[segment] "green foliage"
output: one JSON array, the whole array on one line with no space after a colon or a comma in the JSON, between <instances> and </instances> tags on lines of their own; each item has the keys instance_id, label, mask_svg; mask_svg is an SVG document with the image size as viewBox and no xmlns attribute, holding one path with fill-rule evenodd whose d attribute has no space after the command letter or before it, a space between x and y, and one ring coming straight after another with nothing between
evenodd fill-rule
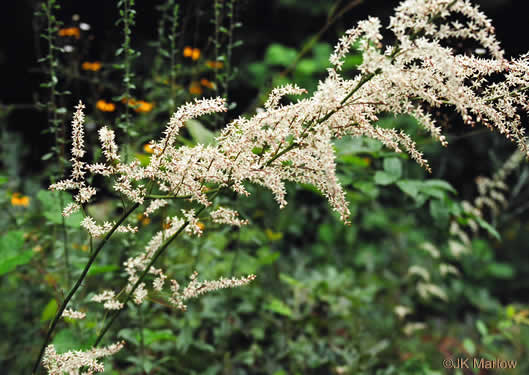
<instances>
[{"instance_id":1,"label":"green foliage","mask_svg":"<svg viewBox=\"0 0 529 375\"><path fill-rule=\"evenodd\" d=\"M75 213L64 219L62 214L62 207L74 201L71 197L64 194L62 204L59 196L61 192L54 192L46 190L40 190L37 195L37 198L40 202L42 206L42 213L51 223L58 224L62 224L64 220L65 225L74 228L78 228L83 218L82 214L79 212Z\"/></svg>"},{"instance_id":2,"label":"green foliage","mask_svg":"<svg viewBox=\"0 0 529 375\"><path fill-rule=\"evenodd\" d=\"M386 150L380 142L361 137L345 137L335 142L338 176L350 203L351 225L346 227L331 213L320 192L311 185L288 186L289 205L280 211L271 194L255 186L247 186L252 197L219 196L215 204L233 206L251 223L235 230L204 220L204 233L200 239L182 235L155 264L181 283L196 269L202 280L256 273L258 278L249 287L220 291L189 301L186 313L172 309L163 293L149 292L147 304L137 306L130 302L125 313L111 326L107 341L126 340L126 348L114 358L112 374L326 374L443 375L442 359L469 356L518 360L514 375L529 372L529 309L523 297L529 275L527 257L527 220L517 216L479 217L463 210L462 200L472 198L476 193L453 177L444 166L462 163L458 154L439 153L439 147L428 144L417 121L408 116L380 118L378 126L403 128L424 142L427 155L439 173L429 177L406 157ZM205 13L212 24L195 28L206 36L189 37L193 17L174 0L167 0L158 5L157 38L144 47L136 36L135 1L120 0L118 26L123 35L120 43L100 72L81 72L90 124L115 119L122 135L137 135L137 141L126 138L126 150L147 166L151 154L143 145L159 136L158 124L166 122L169 113L194 96L187 87L205 77L215 84L199 95L248 96L244 89L232 83L240 67L243 80L262 99L272 86L292 82L313 91L329 66L328 57L339 31L331 28L327 39L307 38L301 45L292 45L292 39L270 41L259 34L244 34L245 39L267 48L262 52L248 42L242 50L238 32L244 15L235 0L215 1ZM69 157L60 127L73 103L63 85L76 79L66 67L87 57L80 52L67 61L58 45L58 0L43 1L37 15L47 22L41 36L47 43L46 55L41 59L50 129L56 139L52 150L41 158L53 161L53 168L29 176L22 157L27 145L6 129L10 110L0 106L4 159L0 177L0 205L5 213L0 222L0 297L5 303L0 320L6 340L0 344L0 368L13 373L26 373L37 355L45 330L99 242L78 229L83 216L82 211L65 218L60 213L72 200L67 194L44 190ZM90 269L71 305L90 310L85 320L60 319L52 341L58 352L89 349L110 317L90 297L105 288L119 292L124 284L123 260L145 247L161 221L191 207L188 201L179 199L150 218L131 215L124 223L140 227L138 235L112 238ZM218 117L187 121L178 141L183 145L212 144L222 123ZM114 190L95 178L102 199L83 208L99 220L118 215L126 208ZM299 16L333 14L337 5L333 2L280 0L279 6ZM450 223L459 223L471 239L464 253L454 255ZM152 110L140 113L122 101L141 95L155 104ZM115 98L116 113L102 113L94 108L100 94ZM343 71L352 71L362 62L360 54L352 53L343 64ZM183 58L182 46L200 47L201 56L197 61ZM10 201L17 190L32 198L28 206L16 206ZM87 145L98 143L95 129L86 127ZM522 170L513 189L525 197ZM101 151L87 147L86 161L97 159ZM483 157L483 170L495 170L494 162ZM266 144L251 151L262 156L271 146ZM475 236L466 225L473 219L478 224ZM233 99L229 98L232 111L226 116L238 116ZM222 68L211 68L205 61L222 62ZM468 146L455 142L454 150L463 150ZM470 140L469 144L476 148L482 143ZM146 65L149 72L137 74Z\"/></svg>"},{"instance_id":3,"label":"green foliage","mask_svg":"<svg viewBox=\"0 0 529 375\"><path fill-rule=\"evenodd\" d=\"M33 250L23 250L24 240L24 233L20 231L10 231L2 236L0 240L0 276L14 270L17 266L26 264L30 261L34 254Z\"/></svg>"}]
</instances>

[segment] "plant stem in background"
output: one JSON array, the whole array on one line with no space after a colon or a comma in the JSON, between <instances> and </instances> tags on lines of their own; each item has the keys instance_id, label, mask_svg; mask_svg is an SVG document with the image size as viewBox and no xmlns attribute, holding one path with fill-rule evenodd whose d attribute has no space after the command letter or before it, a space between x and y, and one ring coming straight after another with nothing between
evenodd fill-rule
<instances>
[{"instance_id":1,"label":"plant stem in background","mask_svg":"<svg viewBox=\"0 0 529 375\"><path fill-rule=\"evenodd\" d=\"M118 127L122 129L125 135L125 145L124 154L125 162L129 161L128 160L130 137L135 135L130 122L130 107L132 91L136 88L132 80L135 74L131 71L133 59L138 56L137 52L131 48L131 30L135 23L135 19L134 0L120 0L118 3L120 17L117 22L117 24L123 23L123 31L124 37L122 45L116 52L116 56L124 55L122 63L116 66L123 71L123 77L122 81L124 90L122 95L116 99L125 103L125 111L120 117Z\"/></svg>"},{"instance_id":2,"label":"plant stem in background","mask_svg":"<svg viewBox=\"0 0 529 375\"><path fill-rule=\"evenodd\" d=\"M169 50L170 56L170 72L171 106L171 112L174 112L176 108L176 92L177 94L176 85L176 56L177 52L176 45L177 32L176 32L178 25L178 18L179 6L178 4L174 4L174 0L169 0L170 8L172 10L171 17L170 32L168 37L170 44Z\"/></svg>"},{"instance_id":3,"label":"plant stem in background","mask_svg":"<svg viewBox=\"0 0 529 375\"><path fill-rule=\"evenodd\" d=\"M49 126L48 131L54 135L55 143L52 148L52 152L43 156L42 159L46 160L54 156L57 163L56 172L52 174L51 179L53 183L57 176L64 175L66 161L65 152L65 128L64 121L61 121L60 116L66 112L66 108L60 108L57 102L59 97L67 93L59 93L57 86L59 82L58 74L59 62L57 52L62 50L55 43L57 33L62 25L62 22L57 19L55 13L60 7L56 0L49 0L41 4L41 9L36 12L36 16L45 18L47 23L45 31L40 36L47 41L48 47L47 55L38 61L45 64L48 77L48 81L41 84L41 87L49 89L49 98L47 103L39 105L48 111L48 120ZM71 281L71 276L68 247L68 235L64 217L63 216L60 229L62 235L62 239L64 251L64 271L67 284L70 285ZM61 192L59 198L61 212L64 208L64 199Z\"/></svg>"}]
</instances>

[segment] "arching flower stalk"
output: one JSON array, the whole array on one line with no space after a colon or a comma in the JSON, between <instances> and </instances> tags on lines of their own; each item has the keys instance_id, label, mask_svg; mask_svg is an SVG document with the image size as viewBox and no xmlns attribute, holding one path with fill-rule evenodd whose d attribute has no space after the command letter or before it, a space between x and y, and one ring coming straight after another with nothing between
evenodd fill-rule
<instances>
[{"instance_id":1,"label":"arching flower stalk","mask_svg":"<svg viewBox=\"0 0 529 375\"><path fill-rule=\"evenodd\" d=\"M118 300L114 292L106 291L99 300L118 313L130 299L140 304L148 293L145 275L154 274L153 289L159 291L165 288L172 292L172 301L181 308L188 294L179 295L176 280L169 280L162 270L154 267L155 260L181 231L200 236L202 230L198 223L199 215L210 213L212 220L239 226L246 223L232 209L215 207L214 197L224 189L248 197L247 183L257 184L271 190L280 208L287 204L285 185L287 181L314 185L325 197L344 222L348 222L349 210L344 191L337 177L333 140L347 135L367 137L378 140L394 152L405 152L428 172L431 168L409 134L375 125L379 115L388 113L413 115L433 138L446 147L446 137L427 109L444 107L454 109L468 125L482 124L514 141L525 155L529 153L520 114L529 110L526 92L529 87L529 55L511 60L505 59L490 22L477 8L464 0L408 0L401 3L387 29L394 34L395 44L384 46L380 21L375 17L361 22L342 37L331 55L327 78L321 81L313 95L283 106L280 100L286 95L300 95L306 91L292 84L274 90L262 111L250 117L241 117L226 125L212 145L178 146L174 141L187 120L213 113L226 111L226 104L222 98L200 99L182 106L171 118L160 138L148 144L153 152L148 165L144 166L137 160L125 163L119 155L113 130L104 126L99 132L104 162L90 164L83 161L83 105L79 104L73 123L73 176L49 187L54 190L74 190L76 203L66 208L64 214L70 214L92 200L97 191L84 180L88 173L112 178L114 189L136 205L131 209L150 201L143 209L145 215L152 215L159 208L170 205L173 199L185 199L196 204L199 209L184 212L164 223L167 227L156 234L143 251L124 263L128 278L125 302ZM357 74L350 79L341 73L345 56L357 41L363 58ZM460 53L448 44L452 38L471 39L489 53L487 58ZM98 224L88 216L82 224L94 236L104 236L116 223ZM256 276L250 275L237 280L209 282L203 291L246 284ZM132 232L137 229L123 225L119 230ZM188 295L201 295L202 289ZM98 344L108 325L98 337Z\"/></svg>"}]
</instances>

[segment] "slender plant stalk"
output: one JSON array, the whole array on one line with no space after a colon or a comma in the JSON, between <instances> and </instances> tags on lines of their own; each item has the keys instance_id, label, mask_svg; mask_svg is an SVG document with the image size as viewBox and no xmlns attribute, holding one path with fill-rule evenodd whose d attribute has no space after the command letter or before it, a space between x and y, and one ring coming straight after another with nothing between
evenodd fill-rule
<instances>
[{"instance_id":1,"label":"slender plant stalk","mask_svg":"<svg viewBox=\"0 0 529 375\"><path fill-rule=\"evenodd\" d=\"M47 63L48 81L40 86L49 88L49 99L46 107L48 114L48 120L50 124L50 129L54 136L55 140L55 144L53 148L57 161L57 170L60 175L64 175L65 163L65 136L66 132L64 122L60 121L57 101L61 94L57 89L58 81L59 60L57 58L56 51L61 51L54 43L59 28L63 23L56 18L54 12L59 6L55 0L50 0L42 4L42 11L37 12L37 16L42 16L46 17L47 25L45 33L41 34L41 37L47 40L48 48L47 55L38 61ZM69 260L68 241L67 229L64 216L59 227L62 237L64 253L64 271L67 284L71 285L71 269ZM64 200L62 194L59 194L59 201L61 212L64 208ZM54 243L56 239L56 232L54 229ZM51 181L56 178L52 175Z\"/></svg>"},{"instance_id":2,"label":"slender plant stalk","mask_svg":"<svg viewBox=\"0 0 529 375\"><path fill-rule=\"evenodd\" d=\"M88 272L99 253L113 234L121 224L139 205L139 203L134 203L122 216L105 236L90 257L81 274L77 281L64 300L58 310L49 328L44 342L42 346L38 357L33 368L32 374L35 375L37 371L45 349L49 343L54 330L57 324L68 304L79 288L84 280Z\"/></svg>"},{"instance_id":3,"label":"slender plant stalk","mask_svg":"<svg viewBox=\"0 0 529 375\"><path fill-rule=\"evenodd\" d=\"M157 251L139 278L136 282L131 290L127 295L124 301L124 307L121 309L114 312L107 323L102 329L94 343L94 347L98 345L110 327L116 319L125 308L127 304L132 298L135 291L143 281L143 280L152 266L153 266L157 259L163 254L166 249L179 234L186 228L190 221L186 221L178 230L178 231L168 238L164 243ZM204 206L198 213L204 209Z\"/></svg>"},{"instance_id":4,"label":"slender plant stalk","mask_svg":"<svg viewBox=\"0 0 529 375\"><path fill-rule=\"evenodd\" d=\"M130 137L132 133L130 118L130 108L132 91L135 87L132 81L134 75L131 70L133 58L137 56L137 53L131 48L131 30L135 20L134 0L119 0L118 5L120 16L118 23L123 23L123 30L124 38L121 47L116 53L116 55L123 54L123 62L120 68L124 71L122 80L124 88L124 92L118 99L125 101L125 112L121 117L119 126L124 132L125 138L124 157L125 161L127 163L129 154L128 146L130 142Z\"/></svg>"},{"instance_id":5,"label":"slender plant stalk","mask_svg":"<svg viewBox=\"0 0 529 375\"><path fill-rule=\"evenodd\" d=\"M123 305L123 309L117 310L113 313L110 319L100 332L94 344L95 347L99 344L103 337L123 310L126 308L127 304L131 299L135 291L143 281L151 267L154 265L157 260L165 251L168 247L182 232L189 224L189 221L185 221L177 231L165 241L162 245L156 252L149 263L132 288L125 298ZM212 200L220 193L220 189L216 189L214 193L210 199ZM196 216L200 215L200 214L207 206L202 206L197 212Z\"/></svg>"}]
</instances>

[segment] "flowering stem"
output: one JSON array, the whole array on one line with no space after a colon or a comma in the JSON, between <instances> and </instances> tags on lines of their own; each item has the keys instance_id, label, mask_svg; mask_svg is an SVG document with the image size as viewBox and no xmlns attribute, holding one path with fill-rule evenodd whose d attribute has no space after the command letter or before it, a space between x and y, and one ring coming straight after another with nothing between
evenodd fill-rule
<instances>
[{"instance_id":1,"label":"flowering stem","mask_svg":"<svg viewBox=\"0 0 529 375\"><path fill-rule=\"evenodd\" d=\"M108 322L99 334L94 344L94 347L98 345L108 330L115 320L124 309L127 304L131 299L135 291L143 281L151 267L162 254L172 241L186 228L190 221L186 221L178 230L178 231L168 238L155 254L148 265L143 272L136 282L131 290L127 295L123 304L124 307L113 314Z\"/></svg>"},{"instance_id":2,"label":"flowering stem","mask_svg":"<svg viewBox=\"0 0 529 375\"><path fill-rule=\"evenodd\" d=\"M524 86L526 87L522 87L509 93L508 96L514 96L518 95L519 92L523 92L529 90L529 86ZM499 99L503 98L508 95L501 95L491 98L485 100L486 103L492 102Z\"/></svg>"},{"instance_id":3,"label":"flowering stem","mask_svg":"<svg viewBox=\"0 0 529 375\"><path fill-rule=\"evenodd\" d=\"M167 239L154 255L151 260L142 273L130 291L127 295L123 304L123 308L115 311L108 322L103 328L99 334L94 344L94 347L98 345L110 327L114 322L121 312L125 309L127 304L131 299L135 291L143 281L151 267L152 267L157 260L165 251L175 238L177 238L182 232L189 224L189 221L185 221L177 231ZM218 188L210 199L213 200L217 196L220 191ZM198 216L207 206L202 206L197 212L196 216Z\"/></svg>"},{"instance_id":4,"label":"flowering stem","mask_svg":"<svg viewBox=\"0 0 529 375\"><path fill-rule=\"evenodd\" d=\"M325 116L317 121L318 125L322 123L329 119L332 115L339 111L348 100L366 83L379 73L378 70L377 72L367 74L367 75L363 76L356 86L354 87L348 95L344 97L340 103L340 106L326 114ZM298 143L294 142L281 151L277 153L269 160L263 166L269 166L273 162L286 153L300 145Z\"/></svg>"},{"instance_id":5,"label":"flowering stem","mask_svg":"<svg viewBox=\"0 0 529 375\"><path fill-rule=\"evenodd\" d=\"M144 198L146 199L187 199L191 198L191 195L174 196L170 195L149 195Z\"/></svg>"},{"instance_id":6,"label":"flowering stem","mask_svg":"<svg viewBox=\"0 0 529 375\"><path fill-rule=\"evenodd\" d=\"M180 195L182 196L174 195L160 195L153 194L145 196L145 199L188 199L192 197L191 195ZM208 189L207 193L214 193L218 192L221 188L217 188L209 190Z\"/></svg>"},{"instance_id":7,"label":"flowering stem","mask_svg":"<svg viewBox=\"0 0 529 375\"><path fill-rule=\"evenodd\" d=\"M45 349L49 343L53 332L57 324L69 302L81 285L85 278L90 268L98 254L113 234L121 224L139 205L139 203L135 203L127 212L125 212L108 233L107 233L89 259L82 273L60 306L47 332L46 338L42 346L38 357L33 368L32 374L36 374Z\"/></svg>"}]
</instances>

